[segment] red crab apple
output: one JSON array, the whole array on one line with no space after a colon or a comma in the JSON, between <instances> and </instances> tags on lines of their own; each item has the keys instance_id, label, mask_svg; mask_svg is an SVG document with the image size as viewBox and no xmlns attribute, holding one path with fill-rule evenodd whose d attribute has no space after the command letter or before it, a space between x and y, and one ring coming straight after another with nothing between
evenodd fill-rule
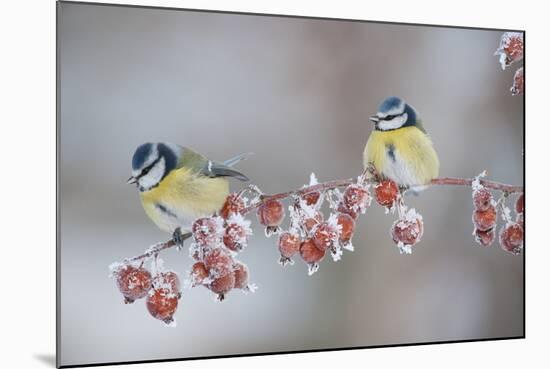
<instances>
[{"instance_id":1,"label":"red crab apple","mask_svg":"<svg viewBox=\"0 0 550 369\"><path fill-rule=\"evenodd\" d=\"M283 220L285 215L283 205L279 200L272 199L268 199L259 207L257 213L259 221L262 225L270 227L276 227L280 225Z\"/></svg>"},{"instance_id":2,"label":"red crab apple","mask_svg":"<svg viewBox=\"0 0 550 369\"><path fill-rule=\"evenodd\" d=\"M476 228L482 231L486 231L492 228L496 225L496 220L497 216L496 209L492 204L488 209L484 211L478 210L474 211L473 216L473 222Z\"/></svg>"},{"instance_id":3,"label":"red crab apple","mask_svg":"<svg viewBox=\"0 0 550 369\"><path fill-rule=\"evenodd\" d=\"M385 207L390 208L394 205L397 200L399 189L397 185L394 181L390 180L384 180L375 186L375 196L376 200L380 205Z\"/></svg>"},{"instance_id":4,"label":"red crab apple","mask_svg":"<svg viewBox=\"0 0 550 369\"><path fill-rule=\"evenodd\" d=\"M318 225L315 229L313 236L313 240L316 246L320 249L324 251L333 246L338 239L338 230L332 225L326 222L325 222Z\"/></svg>"},{"instance_id":5,"label":"red crab apple","mask_svg":"<svg viewBox=\"0 0 550 369\"><path fill-rule=\"evenodd\" d=\"M423 232L423 224L421 220L417 219L413 221L405 219L400 219L393 223L392 230L392 237L395 243L402 243L405 245L415 245L419 241L422 236Z\"/></svg>"},{"instance_id":6,"label":"red crab apple","mask_svg":"<svg viewBox=\"0 0 550 369\"><path fill-rule=\"evenodd\" d=\"M494 228L484 231L477 229L475 231L475 240L481 245L486 247L490 246L493 242L495 238L495 232Z\"/></svg>"},{"instance_id":7,"label":"red crab apple","mask_svg":"<svg viewBox=\"0 0 550 369\"><path fill-rule=\"evenodd\" d=\"M137 299L145 297L152 286L152 278L149 271L142 267L135 267L131 265L123 265L115 273L118 287L125 299L125 303L132 303Z\"/></svg>"},{"instance_id":8,"label":"red crab apple","mask_svg":"<svg viewBox=\"0 0 550 369\"><path fill-rule=\"evenodd\" d=\"M352 238L355 227L355 222L353 218L349 214L343 213L339 213L337 217L337 223L341 228L339 235L339 241L344 242L349 242Z\"/></svg>"},{"instance_id":9,"label":"red crab apple","mask_svg":"<svg viewBox=\"0 0 550 369\"><path fill-rule=\"evenodd\" d=\"M173 320L173 316L177 308L178 304L178 296L168 289L166 288L161 288L159 289L154 289L149 292L147 296L146 302L146 306L149 312L153 317L162 321L169 325Z\"/></svg>"},{"instance_id":10,"label":"red crab apple","mask_svg":"<svg viewBox=\"0 0 550 369\"><path fill-rule=\"evenodd\" d=\"M317 204L319 200L321 195L320 192L316 191L314 192L310 192L305 194L301 196L302 198L308 206L313 206Z\"/></svg>"},{"instance_id":11,"label":"red crab apple","mask_svg":"<svg viewBox=\"0 0 550 369\"><path fill-rule=\"evenodd\" d=\"M500 47L498 51L501 53L501 63L503 64L503 68L522 58L523 58L524 47L524 43L522 34L517 32L507 32L502 35L500 43Z\"/></svg>"},{"instance_id":12,"label":"red crab apple","mask_svg":"<svg viewBox=\"0 0 550 369\"><path fill-rule=\"evenodd\" d=\"M210 217L211 218L200 218L194 221L192 225L192 230L193 236L195 241L202 246L210 245L214 244L219 236L218 233L218 223L214 218Z\"/></svg>"},{"instance_id":13,"label":"red crab apple","mask_svg":"<svg viewBox=\"0 0 550 369\"><path fill-rule=\"evenodd\" d=\"M234 284L234 288L241 289L246 289L248 286L248 280L249 274L248 267L244 264L240 262L236 262L234 273L235 280Z\"/></svg>"},{"instance_id":14,"label":"red crab apple","mask_svg":"<svg viewBox=\"0 0 550 369\"><path fill-rule=\"evenodd\" d=\"M238 193L231 193L226 199L220 211L220 216L227 220L231 215L238 214L245 208L245 204L243 200Z\"/></svg>"},{"instance_id":15,"label":"red crab apple","mask_svg":"<svg viewBox=\"0 0 550 369\"><path fill-rule=\"evenodd\" d=\"M521 67L514 73L512 88L511 86L510 90L513 96L522 95L524 94L524 72L523 67Z\"/></svg>"},{"instance_id":16,"label":"red crab apple","mask_svg":"<svg viewBox=\"0 0 550 369\"><path fill-rule=\"evenodd\" d=\"M247 240L247 233L245 229L242 225L235 223L231 223L226 227L223 238L223 242L225 246L229 249L233 251L241 251L246 244Z\"/></svg>"},{"instance_id":17,"label":"red crab apple","mask_svg":"<svg viewBox=\"0 0 550 369\"><path fill-rule=\"evenodd\" d=\"M523 246L523 240L524 234L523 227L516 223L508 225L500 231L500 242L502 249L510 253L515 254L519 254Z\"/></svg>"},{"instance_id":18,"label":"red crab apple","mask_svg":"<svg viewBox=\"0 0 550 369\"><path fill-rule=\"evenodd\" d=\"M297 235L289 232L285 232L280 235L278 245L279 250L282 258L289 259L295 255L299 251L301 242L300 237Z\"/></svg>"},{"instance_id":19,"label":"red crab apple","mask_svg":"<svg viewBox=\"0 0 550 369\"><path fill-rule=\"evenodd\" d=\"M370 202L370 195L368 189L358 184L351 184L345 189L343 196L343 202L345 207L355 212L361 213L365 211L368 206Z\"/></svg>"},{"instance_id":20,"label":"red crab apple","mask_svg":"<svg viewBox=\"0 0 550 369\"><path fill-rule=\"evenodd\" d=\"M300 247L300 253L303 260L308 264L317 263L321 261L325 255L325 251L317 247L312 239L308 239L303 241Z\"/></svg>"},{"instance_id":21,"label":"red crab apple","mask_svg":"<svg viewBox=\"0 0 550 369\"><path fill-rule=\"evenodd\" d=\"M163 272L153 278L153 285L157 288L166 288L177 295L178 295L178 298L181 298L181 286L180 281L178 276L175 272L170 271L166 272Z\"/></svg>"},{"instance_id":22,"label":"red crab apple","mask_svg":"<svg viewBox=\"0 0 550 369\"><path fill-rule=\"evenodd\" d=\"M303 222L303 227L308 234L310 232L319 224L323 222L324 218L323 213L317 210L314 210L314 215L312 216L305 215Z\"/></svg>"},{"instance_id":23,"label":"red crab apple","mask_svg":"<svg viewBox=\"0 0 550 369\"><path fill-rule=\"evenodd\" d=\"M235 284L235 273L230 273L226 275L215 279L207 286L211 291L217 294L220 301L224 300L225 296L230 290L234 288Z\"/></svg>"},{"instance_id":24,"label":"red crab apple","mask_svg":"<svg viewBox=\"0 0 550 369\"><path fill-rule=\"evenodd\" d=\"M521 214L525 213L524 212L524 194L522 193L518 198L515 205L516 213Z\"/></svg>"},{"instance_id":25,"label":"red crab apple","mask_svg":"<svg viewBox=\"0 0 550 369\"><path fill-rule=\"evenodd\" d=\"M472 197L473 195L473 203L476 210L481 211L487 211L492 205L493 201L493 197L490 191L485 188L481 188L474 191Z\"/></svg>"},{"instance_id":26,"label":"red crab apple","mask_svg":"<svg viewBox=\"0 0 550 369\"><path fill-rule=\"evenodd\" d=\"M195 286L201 284L209 277L209 273L208 270L203 262L197 262L192 266L191 275L192 285Z\"/></svg>"},{"instance_id":27,"label":"red crab apple","mask_svg":"<svg viewBox=\"0 0 550 369\"><path fill-rule=\"evenodd\" d=\"M351 209L346 206L344 202L340 202L338 205L338 209L337 207L338 212L347 214L353 218L355 220L356 220L359 214L358 212Z\"/></svg>"},{"instance_id":28,"label":"red crab apple","mask_svg":"<svg viewBox=\"0 0 550 369\"><path fill-rule=\"evenodd\" d=\"M215 248L206 254L204 259L204 263L209 272L210 276L215 278L224 276L232 272L234 263L233 259L227 251L221 248Z\"/></svg>"}]
</instances>

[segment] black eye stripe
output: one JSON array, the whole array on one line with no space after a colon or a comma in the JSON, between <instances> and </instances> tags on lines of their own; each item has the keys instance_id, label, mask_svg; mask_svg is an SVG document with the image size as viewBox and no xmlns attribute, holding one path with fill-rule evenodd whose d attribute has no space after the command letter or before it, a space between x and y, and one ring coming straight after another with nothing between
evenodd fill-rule
<instances>
[{"instance_id":1,"label":"black eye stripe","mask_svg":"<svg viewBox=\"0 0 550 369\"><path fill-rule=\"evenodd\" d=\"M389 115L383 118L380 118L380 120L382 120L386 121L391 120L397 117L403 115L401 114L397 114L395 115Z\"/></svg>"},{"instance_id":2,"label":"black eye stripe","mask_svg":"<svg viewBox=\"0 0 550 369\"><path fill-rule=\"evenodd\" d=\"M155 161L148 166L143 169L138 177L137 177L138 179L145 175L160 161L161 157L158 157Z\"/></svg>"}]
</instances>

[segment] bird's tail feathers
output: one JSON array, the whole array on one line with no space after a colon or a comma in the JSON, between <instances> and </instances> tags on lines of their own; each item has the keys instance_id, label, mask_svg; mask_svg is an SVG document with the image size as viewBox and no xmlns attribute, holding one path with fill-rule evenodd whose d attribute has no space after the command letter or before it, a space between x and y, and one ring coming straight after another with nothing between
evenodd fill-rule
<instances>
[{"instance_id":1,"label":"bird's tail feathers","mask_svg":"<svg viewBox=\"0 0 550 369\"><path fill-rule=\"evenodd\" d=\"M252 152L246 152L248 153L243 153L227 160L223 162L224 165L230 167L231 167L243 160L245 160L250 156L255 154Z\"/></svg>"}]
</instances>

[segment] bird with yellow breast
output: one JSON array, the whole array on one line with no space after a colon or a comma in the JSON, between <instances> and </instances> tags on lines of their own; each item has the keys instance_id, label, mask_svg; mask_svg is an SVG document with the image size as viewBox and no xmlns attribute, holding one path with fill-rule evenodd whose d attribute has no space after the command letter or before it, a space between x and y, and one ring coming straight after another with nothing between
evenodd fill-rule
<instances>
[{"instance_id":1,"label":"bird with yellow breast","mask_svg":"<svg viewBox=\"0 0 550 369\"><path fill-rule=\"evenodd\" d=\"M221 209L229 193L229 183L227 178L232 177L242 181L249 181L246 176L232 168L236 164L246 158L249 154L242 154L223 162L216 162L188 148L170 143L160 142L158 143L144 143L137 148L132 158L132 176L128 179L128 183L136 185L139 191L142 205L147 215L160 229L172 233L174 241L180 246L183 242L182 236L184 231L189 231L194 220L203 216L209 216Z\"/></svg>"},{"instance_id":2,"label":"bird with yellow breast","mask_svg":"<svg viewBox=\"0 0 550 369\"><path fill-rule=\"evenodd\" d=\"M430 181L438 176L439 170L439 160L431 140L423 126L416 110L399 97L388 97L380 105L377 113L369 118L375 125L364 149L363 162L364 167L372 165L381 176L393 180L403 189L409 189L416 192L425 188Z\"/></svg>"}]
</instances>

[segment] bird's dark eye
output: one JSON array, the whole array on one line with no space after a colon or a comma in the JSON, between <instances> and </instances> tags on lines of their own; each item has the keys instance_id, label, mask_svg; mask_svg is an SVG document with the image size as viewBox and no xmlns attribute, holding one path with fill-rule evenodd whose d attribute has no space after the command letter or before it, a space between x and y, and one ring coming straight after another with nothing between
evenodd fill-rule
<instances>
[{"instance_id":1,"label":"bird's dark eye","mask_svg":"<svg viewBox=\"0 0 550 369\"><path fill-rule=\"evenodd\" d=\"M141 170L140 177L145 175L149 173L152 168L162 159L159 157L152 163L148 166Z\"/></svg>"},{"instance_id":2,"label":"bird's dark eye","mask_svg":"<svg viewBox=\"0 0 550 369\"><path fill-rule=\"evenodd\" d=\"M141 176L143 176L149 173L153 166L154 166L154 162L153 164L143 169L141 173Z\"/></svg>"},{"instance_id":3,"label":"bird's dark eye","mask_svg":"<svg viewBox=\"0 0 550 369\"><path fill-rule=\"evenodd\" d=\"M387 121L392 120L398 116L400 115L398 114L394 115L388 115L381 120L385 120Z\"/></svg>"}]
</instances>

